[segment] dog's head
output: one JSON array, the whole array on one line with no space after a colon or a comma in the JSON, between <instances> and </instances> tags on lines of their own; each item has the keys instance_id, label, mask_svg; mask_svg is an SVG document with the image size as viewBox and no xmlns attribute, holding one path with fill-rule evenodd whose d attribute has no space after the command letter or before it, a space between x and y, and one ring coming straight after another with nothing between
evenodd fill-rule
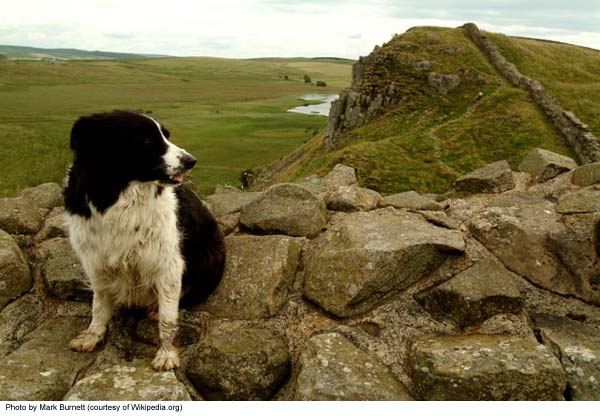
<instances>
[{"instance_id":1,"label":"dog's head","mask_svg":"<svg viewBox=\"0 0 600 416\"><path fill-rule=\"evenodd\" d=\"M92 169L104 172L109 177L118 177L129 181L134 180L145 182L155 181L165 185L179 185L183 180L183 174L195 165L196 159L186 151L169 142L170 132L156 119L144 113L126 110L116 110L111 112L94 114L79 118L72 127L70 142L71 149L75 151L75 159Z\"/></svg>"}]
</instances>

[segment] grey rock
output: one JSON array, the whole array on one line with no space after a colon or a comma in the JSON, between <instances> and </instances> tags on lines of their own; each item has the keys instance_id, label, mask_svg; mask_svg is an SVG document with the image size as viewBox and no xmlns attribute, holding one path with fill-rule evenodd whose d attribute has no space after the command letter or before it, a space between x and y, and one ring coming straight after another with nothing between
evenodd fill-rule
<instances>
[{"instance_id":1,"label":"grey rock","mask_svg":"<svg viewBox=\"0 0 600 416\"><path fill-rule=\"evenodd\" d=\"M32 279L28 264L23 254L14 239L7 233L0 229L0 311L12 300L31 288L32 284Z\"/></svg>"},{"instance_id":2,"label":"grey rock","mask_svg":"<svg viewBox=\"0 0 600 416\"><path fill-rule=\"evenodd\" d=\"M324 199L328 210L349 212L356 211L367 211L372 210L378 207L382 201L381 195L375 191L365 188L354 186L341 186L336 190L327 192L324 197Z\"/></svg>"},{"instance_id":3,"label":"grey rock","mask_svg":"<svg viewBox=\"0 0 600 416\"><path fill-rule=\"evenodd\" d=\"M572 158L543 149L536 148L529 153L518 167L519 171L529 173L535 182L545 182L561 174L577 167L577 163Z\"/></svg>"},{"instance_id":4,"label":"grey rock","mask_svg":"<svg viewBox=\"0 0 600 416\"><path fill-rule=\"evenodd\" d=\"M560 197L557 203L556 211L563 214L583 213L600 211L600 190L592 189L583 189L583 190L567 193Z\"/></svg>"},{"instance_id":5,"label":"grey rock","mask_svg":"<svg viewBox=\"0 0 600 416\"><path fill-rule=\"evenodd\" d=\"M442 74L434 72L430 72L427 77L428 85L436 90L439 94L446 95L451 91L455 89L460 85L461 79L458 74Z\"/></svg>"},{"instance_id":6,"label":"grey rock","mask_svg":"<svg viewBox=\"0 0 600 416\"><path fill-rule=\"evenodd\" d=\"M450 318L460 326L464 327L481 323L494 315L504 313L517 313L521 310L522 304L521 295L514 281L513 275L503 267L489 261L481 261L461 272L448 281L419 293L414 297L418 302L434 313Z\"/></svg>"},{"instance_id":7,"label":"grey rock","mask_svg":"<svg viewBox=\"0 0 600 416\"><path fill-rule=\"evenodd\" d=\"M423 220L420 215L396 210L389 208L365 213L352 213L333 225L315 241L306 264L304 295L332 314L342 317L346 317L366 311L387 295L407 287L422 276L436 269L452 253L461 253L466 249L462 233L437 227Z\"/></svg>"},{"instance_id":8,"label":"grey rock","mask_svg":"<svg viewBox=\"0 0 600 416\"><path fill-rule=\"evenodd\" d=\"M297 267L300 250L300 246L297 239L279 235L267 236L228 236L226 240L227 252L226 268L222 281L214 293L199 307L217 316L241 319L265 318L275 315L285 302L289 289L293 282Z\"/></svg>"},{"instance_id":9,"label":"grey rock","mask_svg":"<svg viewBox=\"0 0 600 416\"><path fill-rule=\"evenodd\" d=\"M560 363L550 350L543 345L514 336L494 335L472 335L468 336L429 336L415 342L411 349L409 363L414 390L420 399L429 400L562 400L566 382L564 371Z\"/></svg>"},{"instance_id":10,"label":"grey rock","mask_svg":"<svg viewBox=\"0 0 600 416\"><path fill-rule=\"evenodd\" d=\"M243 329L239 328L232 329L222 328L211 332L197 345L188 363L187 376L203 398L210 400L266 400L272 397L286 380L289 374L291 365L286 342L283 337L272 334L269 330L254 328Z\"/></svg>"},{"instance_id":11,"label":"grey rock","mask_svg":"<svg viewBox=\"0 0 600 416\"><path fill-rule=\"evenodd\" d=\"M468 226L473 236L498 258L508 269L542 287L557 293L572 295L591 302L599 302L598 293L591 288L590 280L594 276L578 277L569 270L568 264L575 261L570 259L566 263L563 259L572 258L573 249L555 250L560 247L566 247L578 238L570 238L571 234L559 216L554 210L554 205L541 197L524 194L513 193L504 195L493 200L488 208L473 216Z\"/></svg>"},{"instance_id":12,"label":"grey rock","mask_svg":"<svg viewBox=\"0 0 600 416\"><path fill-rule=\"evenodd\" d=\"M216 217L220 217L229 214L237 212L261 196L263 194L259 192L222 192L220 193L211 195L206 198L206 200L212 208L212 212Z\"/></svg>"},{"instance_id":13,"label":"grey rock","mask_svg":"<svg viewBox=\"0 0 600 416\"><path fill-rule=\"evenodd\" d=\"M69 340L75 336L89 324L88 318L63 317L48 321L25 337L24 343L15 351L6 357L0 364L0 400L61 400L73 384L78 374L94 360L96 354L90 353L81 353L70 351L68 347Z\"/></svg>"},{"instance_id":14,"label":"grey rock","mask_svg":"<svg viewBox=\"0 0 600 416\"><path fill-rule=\"evenodd\" d=\"M392 206L396 208L404 208L420 210L438 211L442 209L442 206L437 202L431 199L421 195L414 191L408 191L384 197L382 206Z\"/></svg>"},{"instance_id":15,"label":"grey rock","mask_svg":"<svg viewBox=\"0 0 600 416\"><path fill-rule=\"evenodd\" d=\"M42 270L45 281L49 291L54 295L62 299L69 300L90 300L94 294L89 286L89 282L76 255L70 245L68 239L59 237L42 242L38 248L37 255L43 264Z\"/></svg>"},{"instance_id":16,"label":"grey rock","mask_svg":"<svg viewBox=\"0 0 600 416\"><path fill-rule=\"evenodd\" d=\"M596 184L600 182L600 162L583 165L578 167L574 170L572 180L573 184L580 186L587 186Z\"/></svg>"},{"instance_id":17,"label":"grey rock","mask_svg":"<svg viewBox=\"0 0 600 416\"><path fill-rule=\"evenodd\" d=\"M29 293L20 297L6 306L0 313L0 358L4 357L21 345L25 336L37 327L46 317L42 300L34 294Z\"/></svg>"},{"instance_id":18,"label":"grey rock","mask_svg":"<svg viewBox=\"0 0 600 416\"><path fill-rule=\"evenodd\" d=\"M321 178L313 175L302 179L296 182L298 184L316 194L321 194L328 191L334 191L342 186L351 186L357 184L357 179L354 168L341 164L336 164L332 170L325 176Z\"/></svg>"},{"instance_id":19,"label":"grey rock","mask_svg":"<svg viewBox=\"0 0 600 416\"><path fill-rule=\"evenodd\" d=\"M55 183L45 183L35 187L26 189L21 192L21 196L35 206L46 209L51 209L57 207L62 206L64 202L62 192L62 187Z\"/></svg>"},{"instance_id":20,"label":"grey rock","mask_svg":"<svg viewBox=\"0 0 600 416\"><path fill-rule=\"evenodd\" d=\"M514 188L515 184L513 178L512 172L507 161L503 160L498 162L492 163L467 174L457 179L454 185L455 190L459 192L470 193L499 193Z\"/></svg>"},{"instance_id":21,"label":"grey rock","mask_svg":"<svg viewBox=\"0 0 600 416\"><path fill-rule=\"evenodd\" d=\"M563 317L546 315L542 316L534 316L536 328L545 344L560 360L566 372L569 396L573 400L600 400L600 330L588 324Z\"/></svg>"},{"instance_id":22,"label":"grey rock","mask_svg":"<svg viewBox=\"0 0 600 416\"><path fill-rule=\"evenodd\" d=\"M236 187L229 185L224 185L218 184L215 189L214 194L229 193L239 193L243 192L242 190Z\"/></svg>"},{"instance_id":23,"label":"grey rock","mask_svg":"<svg viewBox=\"0 0 600 416\"><path fill-rule=\"evenodd\" d=\"M337 333L327 333L314 336L306 343L298 364L298 374L294 394L294 400L413 400L406 389L376 357L354 346L348 339Z\"/></svg>"},{"instance_id":24,"label":"grey rock","mask_svg":"<svg viewBox=\"0 0 600 416\"><path fill-rule=\"evenodd\" d=\"M64 207L56 207L48 214L45 220L41 230L36 234L35 239L36 242L58 237L68 237L68 228L65 223L64 218L64 214L65 210Z\"/></svg>"},{"instance_id":25,"label":"grey rock","mask_svg":"<svg viewBox=\"0 0 600 416\"><path fill-rule=\"evenodd\" d=\"M292 236L304 236L313 237L317 235L325 225L327 220L325 205L317 196L302 186L294 184L279 184L272 186L264 192L262 196L244 207L241 212L240 222L251 230L273 233L280 233Z\"/></svg>"},{"instance_id":26,"label":"grey rock","mask_svg":"<svg viewBox=\"0 0 600 416\"><path fill-rule=\"evenodd\" d=\"M455 230L459 230L461 227L461 223L454 219L449 217L445 212L441 211L435 211L419 210L418 212L424 219L433 224L439 226L449 229Z\"/></svg>"},{"instance_id":27,"label":"grey rock","mask_svg":"<svg viewBox=\"0 0 600 416\"><path fill-rule=\"evenodd\" d=\"M48 210L36 206L30 201L22 197L17 198L0 198L0 228L11 234L33 234L39 231L43 222L44 216Z\"/></svg>"},{"instance_id":28,"label":"grey rock","mask_svg":"<svg viewBox=\"0 0 600 416\"><path fill-rule=\"evenodd\" d=\"M216 218L217 221L222 231L225 236L230 234L236 230L239 224L240 216L240 212L235 212L233 213L227 214Z\"/></svg>"},{"instance_id":29,"label":"grey rock","mask_svg":"<svg viewBox=\"0 0 600 416\"><path fill-rule=\"evenodd\" d=\"M80 380L65 395L64 400L71 401L165 401L187 401L192 399L184 385L180 382L172 371L158 372L152 369L149 361L135 359L133 361L113 366L97 373L91 374Z\"/></svg>"}]
</instances>

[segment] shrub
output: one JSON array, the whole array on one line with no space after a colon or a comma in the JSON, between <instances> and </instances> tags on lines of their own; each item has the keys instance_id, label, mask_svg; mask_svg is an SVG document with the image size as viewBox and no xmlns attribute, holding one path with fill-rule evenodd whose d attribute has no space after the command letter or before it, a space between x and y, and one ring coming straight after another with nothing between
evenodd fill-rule
<instances>
[{"instance_id":1,"label":"shrub","mask_svg":"<svg viewBox=\"0 0 600 416\"><path fill-rule=\"evenodd\" d=\"M326 82L322 81L317 81L316 84L316 86L321 87L325 87L327 86Z\"/></svg>"},{"instance_id":2,"label":"shrub","mask_svg":"<svg viewBox=\"0 0 600 416\"><path fill-rule=\"evenodd\" d=\"M304 82L307 83L311 83L311 77L309 75L305 74L303 77Z\"/></svg>"}]
</instances>

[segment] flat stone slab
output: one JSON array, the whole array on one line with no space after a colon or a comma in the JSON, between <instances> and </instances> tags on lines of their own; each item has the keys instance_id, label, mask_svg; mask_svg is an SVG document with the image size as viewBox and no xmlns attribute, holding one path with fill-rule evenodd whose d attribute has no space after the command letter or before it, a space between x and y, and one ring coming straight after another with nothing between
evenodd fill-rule
<instances>
[{"instance_id":1,"label":"flat stone slab","mask_svg":"<svg viewBox=\"0 0 600 416\"><path fill-rule=\"evenodd\" d=\"M358 211L369 211L377 208L382 203L382 197L378 192L365 188L354 186L341 186L336 190L328 192L323 196L328 210L349 212Z\"/></svg>"},{"instance_id":2,"label":"flat stone slab","mask_svg":"<svg viewBox=\"0 0 600 416\"><path fill-rule=\"evenodd\" d=\"M63 400L72 401L189 401L191 398L185 386L178 380L173 371L155 371L149 361L136 359L131 362L115 365L100 372L89 375L77 382L65 396Z\"/></svg>"},{"instance_id":3,"label":"flat stone slab","mask_svg":"<svg viewBox=\"0 0 600 416\"><path fill-rule=\"evenodd\" d=\"M306 343L298 364L299 370L294 392L294 400L349 400L353 401L366 400L413 400L407 390L375 356L360 349L340 334L334 333L327 333L314 336Z\"/></svg>"},{"instance_id":4,"label":"flat stone slab","mask_svg":"<svg viewBox=\"0 0 600 416\"><path fill-rule=\"evenodd\" d=\"M240 319L253 319L270 317L276 314L285 302L289 288L293 282L297 267L300 250L300 246L297 239L281 235L261 236L240 235L226 237L227 255L224 276L219 286L199 308L220 317Z\"/></svg>"},{"instance_id":5,"label":"flat stone slab","mask_svg":"<svg viewBox=\"0 0 600 416\"><path fill-rule=\"evenodd\" d=\"M89 324L89 318L67 317L48 321L25 337L24 342L19 348L4 358L0 365L0 400L6 401L19 400L62 400L67 391L71 388L79 372L91 364L95 357L95 353L80 353L69 350L67 343Z\"/></svg>"},{"instance_id":6,"label":"flat stone slab","mask_svg":"<svg viewBox=\"0 0 600 416\"><path fill-rule=\"evenodd\" d=\"M535 325L544 343L560 360L565 370L568 384L568 394L572 400L600 400L600 330L588 324L557 316L539 315L534 317Z\"/></svg>"},{"instance_id":7,"label":"flat stone slab","mask_svg":"<svg viewBox=\"0 0 600 416\"><path fill-rule=\"evenodd\" d=\"M384 197L383 200L382 206L392 206L401 209L403 208L420 210L437 211L442 210L442 206L437 202L431 199L421 195L414 191L408 191Z\"/></svg>"},{"instance_id":8,"label":"flat stone slab","mask_svg":"<svg viewBox=\"0 0 600 416\"><path fill-rule=\"evenodd\" d=\"M584 189L584 190L567 193L559 198L556 207L556 211L563 214L586 213L600 211L600 190L590 189Z\"/></svg>"},{"instance_id":9,"label":"flat stone slab","mask_svg":"<svg viewBox=\"0 0 600 416\"><path fill-rule=\"evenodd\" d=\"M514 188L515 184L513 178L512 172L508 163L505 159L485 166L469 173L459 178L455 182L454 187L456 191L472 194L475 193L499 193Z\"/></svg>"},{"instance_id":10,"label":"flat stone slab","mask_svg":"<svg viewBox=\"0 0 600 416\"><path fill-rule=\"evenodd\" d=\"M548 348L543 345L514 336L496 335L470 335L466 336L429 336L414 342L411 348L409 362L414 391L420 399L429 400L562 400L566 382L564 371L559 361Z\"/></svg>"},{"instance_id":11,"label":"flat stone slab","mask_svg":"<svg viewBox=\"0 0 600 416\"><path fill-rule=\"evenodd\" d=\"M438 227L427 222L418 214L387 208L366 213L352 213L333 225L316 239L306 263L304 295L327 311L339 317L346 317L366 311L386 295L407 287L422 276L436 269L452 253L460 253L466 250L462 232Z\"/></svg>"},{"instance_id":12,"label":"flat stone slab","mask_svg":"<svg viewBox=\"0 0 600 416\"><path fill-rule=\"evenodd\" d=\"M580 166L575 169L573 173L572 180L573 184L580 186L587 186L596 184L600 182L600 162L596 162Z\"/></svg>"},{"instance_id":13,"label":"flat stone slab","mask_svg":"<svg viewBox=\"0 0 600 416\"><path fill-rule=\"evenodd\" d=\"M42 270L45 281L49 291L54 295L62 299L69 300L91 300L93 296L93 292L89 286L89 281L83 270L81 265L68 240L69 239L59 237L42 242L38 247L37 256L43 263Z\"/></svg>"},{"instance_id":14,"label":"flat stone slab","mask_svg":"<svg viewBox=\"0 0 600 416\"><path fill-rule=\"evenodd\" d=\"M320 233L327 221L326 207L322 200L310 191L300 185L285 183L271 186L264 192L262 196L244 207L241 212L240 222L251 230L269 233L276 233L294 236L304 236L313 237Z\"/></svg>"},{"instance_id":15,"label":"flat stone slab","mask_svg":"<svg viewBox=\"0 0 600 416\"><path fill-rule=\"evenodd\" d=\"M16 298L32 287L32 280L30 270L27 262L23 254L14 239L7 233L0 229L0 311L12 300Z\"/></svg>"},{"instance_id":16,"label":"flat stone slab","mask_svg":"<svg viewBox=\"0 0 600 416\"><path fill-rule=\"evenodd\" d=\"M261 196L262 192L238 192L235 191L231 192L224 192L216 193L207 197L206 200L211 206L213 214L217 217L219 217L238 212L247 205Z\"/></svg>"},{"instance_id":17,"label":"flat stone slab","mask_svg":"<svg viewBox=\"0 0 600 416\"><path fill-rule=\"evenodd\" d=\"M522 305L521 295L514 281L513 274L501 266L489 261L483 261L475 264L442 284L426 290L415 295L415 299L433 313L447 317L463 327L479 324L494 315L504 313L516 313L520 312Z\"/></svg>"},{"instance_id":18,"label":"flat stone slab","mask_svg":"<svg viewBox=\"0 0 600 416\"><path fill-rule=\"evenodd\" d=\"M544 149L536 148L529 153L518 167L519 171L529 173L534 181L538 183L545 182L563 173L576 168L577 164L572 158L556 153Z\"/></svg>"},{"instance_id":19,"label":"flat stone slab","mask_svg":"<svg viewBox=\"0 0 600 416\"><path fill-rule=\"evenodd\" d=\"M203 398L210 400L269 400L285 382L290 372L291 365L286 341L283 337L276 335L265 329L220 328L212 331L197 345L188 363L187 374L190 380Z\"/></svg>"}]
</instances>

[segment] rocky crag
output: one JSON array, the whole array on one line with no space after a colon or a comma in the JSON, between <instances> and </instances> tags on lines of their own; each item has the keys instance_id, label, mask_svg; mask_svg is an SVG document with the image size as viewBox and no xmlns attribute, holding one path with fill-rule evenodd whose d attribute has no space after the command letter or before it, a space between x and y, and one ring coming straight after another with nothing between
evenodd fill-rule
<instances>
[{"instance_id":1,"label":"rocky crag","mask_svg":"<svg viewBox=\"0 0 600 416\"><path fill-rule=\"evenodd\" d=\"M395 46L395 38L381 48L377 47L370 55L360 58L354 66L351 86L340 93L340 97L332 104L325 143L327 149L331 150L337 147L343 139L343 134L372 121L383 114L403 105L412 99L414 84L424 84L445 96L465 82L485 84L486 79L476 71L464 68L453 73L438 73L434 62L429 59L420 59L412 55L414 46L400 43ZM600 160L600 143L587 126L570 111L565 110L551 94L547 92L540 82L520 73L513 63L508 61L485 33L481 32L475 24L467 23L461 28L465 36L476 45L495 68L514 85L526 91L573 149L582 163L596 162ZM438 55L455 55L459 48L452 45L438 51Z\"/></svg>"},{"instance_id":2,"label":"rocky crag","mask_svg":"<svg viewBox=\"0 0 600 416\"><path fill-rule=\"evenodd\" d=\"M324 177L309 177L295 183L276 184L263 192L245 192L224 185L205 200L227 235L228 257L225 279L215 293L195 310L181 310L178 343L182 348L183 366L175 372L154 372L150 365L157 339L156 323L134 312L124 313L112 323L106 343L94 354L69 352L67 341L89 323L91 294L62 224L61 187L52 183L25 190L19 198L0 199L0 345L0 400L414 400L600 400L600 163L580 166L568 158L537 148L523 162L516 173L502 160L460 177L445 195L408 192L383 197L377 192L357 186L354 169L340 164Z\"/></svg>"}]
</instances>

